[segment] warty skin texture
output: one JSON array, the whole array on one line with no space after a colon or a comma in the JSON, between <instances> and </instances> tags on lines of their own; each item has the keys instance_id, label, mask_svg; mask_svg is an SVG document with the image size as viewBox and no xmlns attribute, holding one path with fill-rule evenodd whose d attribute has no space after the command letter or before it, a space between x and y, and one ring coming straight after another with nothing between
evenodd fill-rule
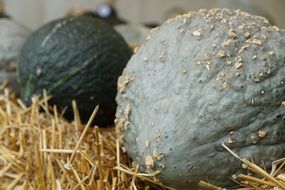
<instances>
[{"instance_id":1,"label":"warty skin texture","mask_svg":"<svg viewBox=\"0 0 285 190\"><path fill-rule=\"evenodd\" d=\"M242 158L253 159L255 163L260 165L264 164L269 170L271 162L284 156L285 150L285 108L282 103L285 98L285 31L271 25L262 17L253 16L243 12L224 9L213 9L194 12L169 20L158 29L151 32L146 42L131 59L119 80L117 100L118 104L116 122L126 149L135 162L139 163L142 170L149 172L155 170L160 170L159 178L166 184L179 189L198 189L197 184L200 180L205 180L221 186L229 187L233 186L233 182L228 178L235 174L246 173L237 159L222 147L223 142Z\"/></svg>"}]
</instances>

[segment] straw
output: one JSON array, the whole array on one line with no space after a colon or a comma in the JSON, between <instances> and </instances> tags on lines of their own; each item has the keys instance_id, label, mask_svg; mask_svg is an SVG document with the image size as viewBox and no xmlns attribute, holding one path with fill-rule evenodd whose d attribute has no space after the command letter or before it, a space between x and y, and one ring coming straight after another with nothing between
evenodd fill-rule
<instances>
[{"instance_id":1,"label":"straw","mask_svg":"<svg viewBox=\"0 0 285 190\"><path fill-rule=\"evenodd\" d=\"M79 189L83 190L117 190L166 189L173 190L175 189L162 183L157 180L158 170L151 173L144 173L140 170L140 166L132 164L132 160L128 156L123 150L117 133L115 128L106 129L90 126L99 108L95 108L87 124L82 124L76 102L72 103L75 119L74 123L63 119L63 112L59 112L56 106L52 106L48 105L49 96L45 93L42 100L35 97L33 103L30 107L25 106L23 102L15 97L5 86L0 86L0 189L49 190ZM263 189L285 189L285 158L276 161L272 163L272 169L269 174L261 167L239 156L223 144L223 147L233 155L237 160L236 165L245 164L254 175L240 174L237 179L240 185L240 189L246 190ZM223 190L216 184L211 184L201 180L199 184L203 189L216 190ZM224 180L228 180L226 175Z\"/></svg>"}]
</instances>

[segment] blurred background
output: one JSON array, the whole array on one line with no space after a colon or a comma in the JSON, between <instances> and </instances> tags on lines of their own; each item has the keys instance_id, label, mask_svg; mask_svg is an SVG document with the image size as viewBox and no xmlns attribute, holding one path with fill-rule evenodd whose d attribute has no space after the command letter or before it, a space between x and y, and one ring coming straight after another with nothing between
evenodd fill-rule
<instances>
[{"instance_id":1,"label":"blurred background","mask_svg":"<svg viewBox=\"0 0 285 190\"><path fill-rule=\"evenodd\" d=\"M95 12L103 2L108 2L112 4L118 15L122 20L149 25L157 25L161 23L166 19L180 13L187 12L193 10L197 10L201 8L226 7L229 8L238 8L254 14L262 15L267 17L276 25L282 28L285 28L285 0L115 0L111 1L97 0L3 0L5 13L28 27L31 29L35 29L47 22L56 18L62 17L67 14L72 14L77 12L88 11ZM102 13L106 12L103 7Z\"/></svg>"}]
</instances>

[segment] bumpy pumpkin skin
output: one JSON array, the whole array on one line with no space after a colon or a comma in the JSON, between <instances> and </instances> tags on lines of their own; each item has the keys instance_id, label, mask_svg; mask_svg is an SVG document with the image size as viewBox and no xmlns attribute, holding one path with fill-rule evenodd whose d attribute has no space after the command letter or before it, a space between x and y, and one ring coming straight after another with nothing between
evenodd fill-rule
<instances>
[{"instance_id":1,"label":"bumpy pumpkin skin","mask_svg":"<svg viewBox=\"0 0 285 190\"><path fill-rule=\"evenodd\" d=\"M31 34L31 31L25 27L18 23L13 20L5 18L0 18L0 83L1 83L5 80L7 80L10 88L11 88L17 93L19 93L19 87L17 82L16 71L16 62L18 61L18 57L20 53L21 49L29 35Z\"/></svg>"},{"instance_id":2,"label":"bumpy pumpkin skin","mask_svg":"<svg viewBox=\"0 0 285 190\"><path fill-rule=\"evenodd\" d=\"M53 96L51 103L55 104L61 108L68 106L66 114L67 118L71 118L73 115L71 107L71 100L76 100L78 104L78 108L83 122L87 121L96 105L100 106L95 123L102 127L108 126L113 123L115 117L116 105L115 100L118 78L121 74L132 53L125 41L112 27L97 19L86 16L79 16L60 19L47 24L32 34L25 44L21 53L20 60L18 66L18 74L21 87L21 97L23 101L29 104L33 95L41 95L44 89Z\"/></svg>"},{"instance_id":3,"label":"bumpy pumpkin skin","mask_svg":"<svg viewBox=\"0 0 285 190\"><path fill-rule=\"evenodd\" d=\"M231 186L233 182L227 178L241 172L245 172L238 160L222 147L222 142L243 158L252 159L258 164L264 163L266 167L270 168L271 162L283 156L285 152L285 108L282 102L285 98L285 31L268 24L267 20L261 17L252 16L246 13L224 9L208 10L202 10L184 15L168 21L159 28L151 33L146 44L132 57L119 80L117 100L118 106L116 116L116 124L122 136L127 151L134 161L140 164L142 170L148 171L155 170L160 170L159 177L164 183L179 189L198 189L197 184L198 180L205 180L221 186Z\"/></svg>"}]
</instances>

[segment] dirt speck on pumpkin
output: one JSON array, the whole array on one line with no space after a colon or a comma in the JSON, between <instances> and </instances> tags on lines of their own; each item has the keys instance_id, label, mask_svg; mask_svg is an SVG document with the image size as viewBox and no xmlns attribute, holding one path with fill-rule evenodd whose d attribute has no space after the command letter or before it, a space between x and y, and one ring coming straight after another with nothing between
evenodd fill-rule
<instances>
[{"instance_id":1,"label":"dirt speck on pumpkin","mask_svg":"<svg viewBox=\"0 0 285 190\"><path fill-rule=\"evenodd\" d=\"M125 109L124 112L124 116L127 121L129 119L129 115L131 110L131 108L130 104L128 104Z\"/></svg>"},{"instance_id":2,"label":"dirt speck on pumpkin","mask_svg":"<svg viewBox=\"0 0 285 190\"><path fill-rule=\"evenodd\" d=\"M119 93L123 93L124 92L126 87L129 83L130 81L134 80L134 76L129 76L125 74L123 74L123 75L119 77L118 82L118 89Z\"/></svg>"},{"instance_id":3,"label":"dirt speck on pumpkin","mask_svg":"<svg viewBox=\"0 0 285 190\"><path fill-rule=\"evenodd\" d=\"M223 81L221 85L220 86L220 90L224 90L228 88L229 87L229 83L227 81Z\"/></svg>"},{"instance_id":4,"label":"dirt speck on pumpkin","mask_svg":"<svg viewBox=\"0 0 285 190\"><path fill-rule=\"evenodd\" d=\"M218 50L217 57L221 58L226 57L225 51L224 50L220 50L219 52Z\"/></svg>"},{"instance_id":5,"label":"dirt speck on pumpkin","mask_svg":"<svg viewBox=\"0 0 285 190\"><path fill-rule=\"evenodd\" d=\"M154 161L152 157L153 156L147 155L145 159L145 164L148 169L150 169L154 168Z\"/></svg>"},{"instance_id":6,"label":"dirt speck on pumpkin","mask_svg":"<svg viewBox=\"0 0 285 190\"><path fill-rule=\"evenodd\" d=\"M234 144L235 142L234 138L230 137L227 139L227 143L230 144Z\"/></svg>"},{"instance_id":7,"label":"dirt speck on pumpkin","mask_svg":"<svg viewBox=\"0 0 285 190\"><path fill-rule=\"evenodd\" d=\"M148 148L150 145L150 140L146 140L145 142L145 146Z\"/></svg>"},{"instance_id":8,"label":"dirt speck on pumpkin","mask_svg":"<svg viewBox=\"0 0 285 190\"><path fill-rule=\"evenodd\" d=\"M257 45L262 45L263 42L259 39L258 38L257 36L253 36L253 37L245 41L248 43L254 44Z\"/></svg>"},{"instance_id":9,"label":"dirt speck on pumpkin","mask_svg":"<svg viewBox=\"0 0 285 190\"><path fill-rule=\"evenodd\" d=\"M159 161L161 161L163 159L164 155L163 153L158 153L156 149L154 149L152 153L153 157Z\"/></svg>"},{"instance_id":10,"label":"dirt speck on pumpkin","mask_svg":"<svg viewBox=\"0 0 285 190\"><path fill-rule=\"evenodd\" d=\"M267 131L261 130L258 131L258 135L260 138L264 138L267 134Z\"/></svg>"},{"instance_id":11,"label":"dirt speck on pumpkin","mask_svg":"<svg viewBox=\"0 0 285 190\"><path fill-rule=\"evenodd\" d=\"M148 57L144 57L143 60L144 62L148 62L149 58L148 60Z\"/></svg>"},{"instance_id":12,"label":"dirt speck on pumpkin","mask_svg":"<svg viewBox=\"0 0 285 190\"><path fill-rule=\"evenodd\" d=\"M239 62L236 62L234 65L235 68L238 69L242 67L243 63Z\"/></svg>"},{"instance_id":13,"label":"dirt speck on pumpkin","mask_svg":"<svg viewBox=\"0 0 285 190\"><path fill-rule=\"evenodd\" d=\"M250 138L252 143L255 144L257 143L257 138L255 136L251 136Z\"/></svg>"},{"instance_id":14,"label":"dirt speck on pumpkin","mask_svg":"<svg viewBox=\"0 0 285 190\"><path fill-rule=\"evenodd\" d=\"M247 39L248 38L250 37L250 33L249 32L245 32L244 35Z\"/></svg>"},{"instance_id":15,"label":"dirt speck on pumpkin","mask_svg":"<svg viewBox=\"0 0 285 190\"><path fill-rule=\"evenodd\" d=\"M228 46L232 44L233 44L233 40L231 39L227 39L229 40L225 40L222 45L224 48L224 46Z\"/></svg>"},{"instance_id":16,"label":"dirt speck on pumpkin","mask_svg":"<svg viewBox=\"0 0 285 190\"><path fill-rule=\"evenodd\" d=\"M237 36L236 32L234 31L236 30L230 29L228 33L229 37L235 39Z\"/></svg>"},{"instance_id":17,"label":"dirt speck on pumpkin","mask_svg":"<svg viewBox=\"0 0 285 190\"><path fill-rule=\"evenodd\" d=\"M240 53L244 50L249 47L248 43L247 45L242 46L240 50L237 52Z\"/></svg>"},{"instance_id":18,"label":"dirt speck on pumpkin","mask_svg":"<svg viewBox=\"0 0 285 190\"><path fill-rule=\"evenodd\" d=\"M193 36L200 37L202 33L202 29L196 29L198 30L194 30L192 33Z\"/></svg>"},{"instance_id":19,"label":"dirt speck on pumpkin","mask_svg":"<svg viewBox=\"0 0 285 190\"><path fill-rule=\"evenodd\" d=\"M210 65L206 64L208 65L205 65L206 68L209 72L210 68Z\"/></svg>"}]
</instances>

